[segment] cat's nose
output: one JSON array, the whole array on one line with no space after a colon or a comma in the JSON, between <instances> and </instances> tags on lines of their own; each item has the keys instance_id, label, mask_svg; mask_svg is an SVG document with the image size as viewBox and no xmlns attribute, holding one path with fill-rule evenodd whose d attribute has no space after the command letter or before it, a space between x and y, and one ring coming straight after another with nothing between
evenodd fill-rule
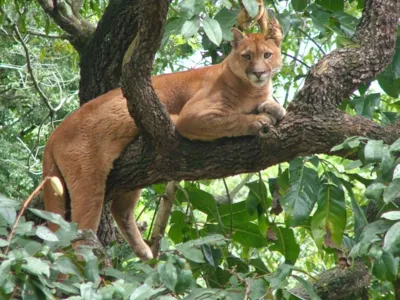
<instances>
[{"instance_id":1,"label":"cat's nose","mask_svg":"<svg viewBox=\"0 0 400 300\"><path fill-rule=\"evenodd\" d=\"M266 72L262 71L260 72L252 72L259 80L263 74L264 75Z\"/></svg>"}]
</instances>

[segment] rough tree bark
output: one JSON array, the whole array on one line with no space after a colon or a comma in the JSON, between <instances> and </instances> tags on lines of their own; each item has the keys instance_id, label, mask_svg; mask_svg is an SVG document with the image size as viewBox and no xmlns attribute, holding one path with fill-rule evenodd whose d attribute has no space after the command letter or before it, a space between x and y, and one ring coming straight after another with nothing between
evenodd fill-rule
<instances>
[{"instance_id":1,"label":"rough tree bark","mask_svg":"<svg viewBox=\"0 0 400 300\"><path fill-rule=\"evenodd\" d=\"M361 84L373 80L388 64L393 56L398 22L400 15L400 3L396 0L366 0L363 15L353 40L354 45L334 51L326 56L312 68L303 87L289 107L287 116L277 127L271 128L268 133L250 137L223 139L210 143L188 141L176 134L169 118L160 104L150 84L150 70L162 36L168 0L135 1L112 0L96 30L82 21L78 10L72 10L74 15L66 17L49 4L58 1L38 0L46 12L70 35L69 39L81 55L83 68L80 94L82 103L119 85L122 57L140 27L139 36L126 57L122 77L123 90L128 100L129 111L142 131L141 136L130 145L115 162L107 182L107 199L111 199L116 189L130 190L160 182L187 179L218 178L246 172L254 172L299 156L317 153L330 153L331 148L349 136L359 135L383 140L389 144L400 137L400 123L384 127L362 117L352 117L338 110L337 106L343 98L349 95Z\"/></svg>"}]
</instances>

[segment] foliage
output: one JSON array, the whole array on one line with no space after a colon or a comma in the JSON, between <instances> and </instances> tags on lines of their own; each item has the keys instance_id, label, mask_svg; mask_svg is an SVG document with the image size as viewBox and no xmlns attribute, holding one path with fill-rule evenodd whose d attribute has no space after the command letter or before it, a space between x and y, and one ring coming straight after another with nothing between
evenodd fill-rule
<instances>
[{"instance_id":1,"label":"foliage","mask_svg":"<svg viewBox=\"0 0 400 300\"><path fill-rule=\"evenodd\" d=\"M227 201L225 186L221 180L181 183L159 260L148 263L139 263L126 245L111 245L106 250L113 266L108 267L88 248L74 253L70 243L76 236L76 226L62 221L51 214L31 210L43 218L61 224L61 229L53 235L44 227L22 219L12 240L8 243L6 239L15 220L18 204L1 195L0 204L0 262L0 295L5 298L22 297L36 299L57 297L75 299L146 299L150 297L162 299L186 298L191 299L242 299L250 289L249 299L280 297L294 299L290 289L299 283L315 299L310 281L319 273L336 265L339 253L352 259L363 259L374 276L369 294L373 298L394 297L392 283L398 279L400 245L399 226L400 169L399 165L400 141L388 146L381 141L352 137L331 150L344 151L352 158L359 156L357 161L322 155L299 158L253 175L251 180L238 176L226 179L227 189L229 193L243 181L246 185ZM77 106L79 58L72 46L60 37L63 33L35 2L2 0L0 4L4 12L0 17L0 193L14 199L24 199L40 181L43 146L54 127ZM346 46L357 46L351 39L363 8L363 0L289 0L268 2L286 33L283 43L284 66L274 80L275 96L280 103L287 106L302 85L310 67L329 51ZM155 74L186 69L220 62L229 52L230 28L235 24L239 6L237 1L183 0L172 1L162 43L153 70ZM352 115L361 115L384 125L392 124L400 118L400 39L398 39L396 53L391 64L375 81L361 87L341 104L341 109ZM155 207L154 200L164 193L165 185L155 185L143 191L140 218L150 220ZM101 0L85 0L80 13L94 24L102 17L106 3ZM33 74L26 69L27 55L21 42L16 38L15 27L19 30L28 48ZM42 91L55 111L49 111L46 101L32 82L32 75L36 78ZM255 0L242 1L252 15L255 5ZM67 281L57 281L61 273Z\"/></svg>"}]
</instances>

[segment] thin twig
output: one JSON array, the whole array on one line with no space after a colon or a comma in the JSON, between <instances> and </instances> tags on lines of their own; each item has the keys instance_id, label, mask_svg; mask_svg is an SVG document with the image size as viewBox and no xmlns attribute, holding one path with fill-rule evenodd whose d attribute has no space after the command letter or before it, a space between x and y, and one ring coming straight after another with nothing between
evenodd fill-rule
<instances>
[{"instance_id":1,"label":"thin twig","mask_svg":"<svg viewBox=\"0 0 400 300\"><path fill-rule=\"evenodd\" d=\"M6 256L9 251L10 244L12 239L15 234L15 231L22 216L29 205L34 198L40 191L43 186L51 177L46 177L39 185L30 195L25 201L15 221L12 229L8 238L8 244L4 254L5 254Z\"/></svg>"},{"instance_id":2,"label":"thin twig","mask_svg":"<svg viewBox=\"0 0 400 300\"><path fill-rule=\"evenodd\" d=\"M325 52L319 44L306 32L300 28L297 28L298 32L299 31L307 37L310 41L314 43L324 56L326 54Z\"/></svg>"},{"instance_id":3,"label":"thin twig","mask_svg":"<svg viewBox=\"0 0 400 300\"><path fill-rule=\"evenodd\" d=\"M159 200L156 203L156 208L155 208L151 224L150 225L148 233L147 240L150 240L151 235L153 228L154 223L157 213L162 197L163 196L159 196Z\"/></svg>"},{"instance_id":4,"label":"thin twig","mask_svg":"<svg viewBox=\"0 0 400 300\"><path fill-rule=\"evenodd\" d=\"M232 206L232 202L228 188L226 182L225 178L222 179L225 187L226 192L229 205L230 213L230 236L232 236L233 228L233 215Z\"/></svg>"},{"instance_id":5,"label":"thin twig","mask_svg":"<svg viewBox=\"0 0 400 300\"><path fill-rule=\"evenodd\" d=\"M246 300L250 299L251 286L246 279L242 278L238 273L236 273L235 267L237 266L234 266L231 271L228 268L228 272L236 276L238 280L246 286L246 289L245 294L243 299Z\"/></svg>"},{"instance_id":6,"label":"thin twig","mask_svg":"<svg viewBox=\"0 0 400 300\"><path fill-rule=\"evenodd\" d=\"M65 35L53 35L40 32L38 32L31 30L27 29L29 30L26 30L26 33L32 35L42 37L56 39L65 39L68 37Z\"/></svg>"},{"instance_id":7,"label":"thin twig","mask_svg":"<svg viewBox=\"0 0 400 300\"><path fill-rule=\"evenodd\" d=\"M285 52L282 52L281 51L282 55L284 55L300 63L304 66L308 68L308 69L311 68L310 66L301 60L296 57L289 54Z\"/></svg>"},{"instance_id":8,"label":"thin twig","mask_svg":"<svg viewBox=\"0 0 400 300\"><path fill-rule=\"evenodd\" d=\"M20 42L24 50L27 64L27 69L30 76L35 87L42 99L45 104L49 110L51 115L55 113L55 109L51 106L49 98L44 94L39 85L33 73L33 72L29 50L16 24L11 18L11 17L7 15L2 7L0 7L0 9L1 13L5 15L8 20L12 25L11 26L16 35L16 39Z\"/></svg>"}]
</instances>

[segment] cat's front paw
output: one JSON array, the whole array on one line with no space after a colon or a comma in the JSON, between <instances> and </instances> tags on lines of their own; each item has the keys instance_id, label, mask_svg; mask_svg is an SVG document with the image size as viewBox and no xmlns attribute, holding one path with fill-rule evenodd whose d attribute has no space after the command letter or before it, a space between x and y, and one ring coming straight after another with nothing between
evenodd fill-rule
<instances>
[{"instance_id":1,"label":"cat's front paw","mask_svg":"<svg viewBox=\"0 0 400 300\"><path fill-rule=\"evenodd\" d=\"M274 125L277 121L275 118L268 114L263 113L258 115L257 114L256 118L251 124L249 132L251 135L255 135L259 133L261 131L269 128L269 126Z\"/></svg>"},{"instance_id":2,"label":"cat's front paw","mask_svg":"<svg viewBox=\"0 0 400 300\"><path fill-rule=\"evenodd\" d=\"M282 120L286 114L286 109L278 103L273 100L266 100L258 106L258 112L260 113L264 113L269 114L274 118L277 120Z\"/></svg>"}]
</instances>

